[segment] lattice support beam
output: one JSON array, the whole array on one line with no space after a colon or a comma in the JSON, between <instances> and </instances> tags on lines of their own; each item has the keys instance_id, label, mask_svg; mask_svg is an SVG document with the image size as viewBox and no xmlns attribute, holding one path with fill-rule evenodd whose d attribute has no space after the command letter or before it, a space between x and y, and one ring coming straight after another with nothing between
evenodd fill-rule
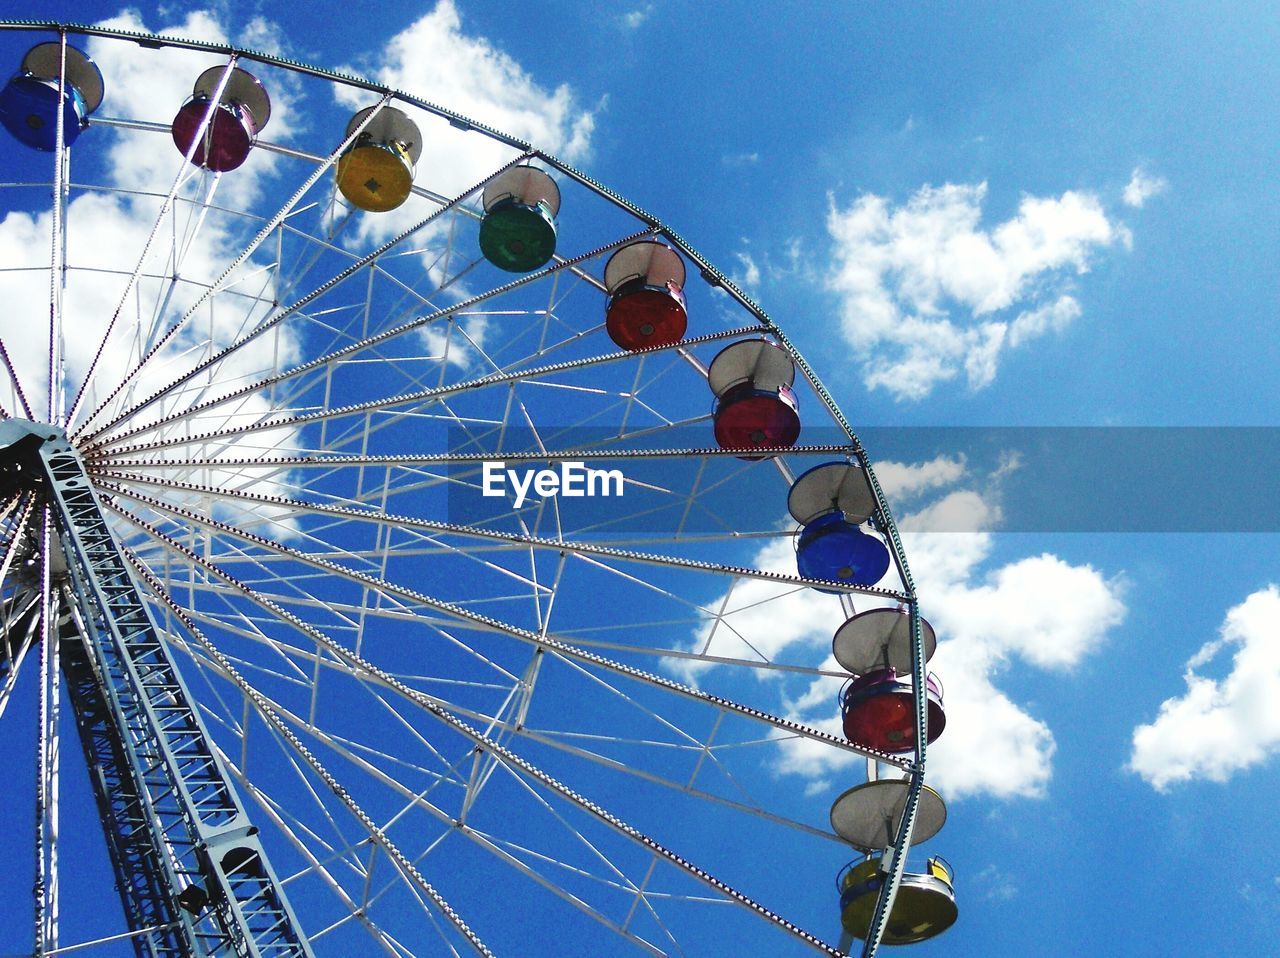
<instances>
[{"instance_id":1,"label":"lattice support beam","mask_svg":"<svg viewBox=\"0 0 1280 958\"><path fill-rule=\"evenodd\" d=\"M79 726L109 833L108 841L126 900L126 914L135 931L154 926L157 918L170 922L165 934L139 938L140 956L191 955L200 958L312 958L312 953L250 821L169 653L165 633L156 625L108 525L78 454L58 427L11 419L0 423L0 467L44 501L54 517L76 607L73 617L81 642L68 642L71 691L89 707Z\"/></svg>"}]
</instances>

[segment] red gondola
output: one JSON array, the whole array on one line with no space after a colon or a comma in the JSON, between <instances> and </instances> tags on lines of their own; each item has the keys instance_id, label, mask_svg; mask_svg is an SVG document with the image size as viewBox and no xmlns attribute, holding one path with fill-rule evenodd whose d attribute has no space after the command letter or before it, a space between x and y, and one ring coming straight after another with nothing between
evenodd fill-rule
<instances>
[{"instance_id":1,"label":"red gondola","mask_svg":"<svg viewBox=\"0 0 1280 958\"><path fill-rule=\"evenodd\" d=\"M683 288L686 276L684 262L672 248L656 240L641 240L622 247L609 258L605 268L605 283L609 296L606 312L606 329L611 339L622 348L631 351L674 344L682 339L687 328L687 311Z\"/></svg>"},{"instance_id":2,"label":"red gondola","mask_svg":"<svg viewBox=\"0 0 1280 958\"><path fill-rule=\"evenodd\" d=\"M262 84L246 71L233 67L224 86L221 82L228 67L217 66L203 72L194 85L192 96L180 109L171 127L175 145L185 156L196 145L190 159L193 163L215 172L224 172L236 169L244 163L260 132L267 124L271 113L270 100ZM213 97L221 84L223 88L218 103L210 110Z\"/></svg>"},{"instance_id":3,"label":"red gondola","mask_svg":"<svg viewBox=\"0 0 1280 958\"><path fill-rule=\"evenodd\" d=\"M913 683L890 668L875 671L851 680L841 695L841 706L845 735L851 742L890 753L908 752L914 749L916 740ZM941 684L931 673L927 679L927 742L932 743L942 732L946 723Z\"/></svg>"},{"instance_id":4,"label":"red gondola","mask_svg":"<svg viewBox=\"0 0 1280 958\"><path fill-rule=\"evenodd\" d=\"M714 358L708 371L708 383L717 397L714 417L716 442L723 449L785 448L794 445L801 431L797 400L791 388L796 372L791 356L779 344L763 339L752 339L734 343L724 349Z\"/></svg>"}]
</instances>

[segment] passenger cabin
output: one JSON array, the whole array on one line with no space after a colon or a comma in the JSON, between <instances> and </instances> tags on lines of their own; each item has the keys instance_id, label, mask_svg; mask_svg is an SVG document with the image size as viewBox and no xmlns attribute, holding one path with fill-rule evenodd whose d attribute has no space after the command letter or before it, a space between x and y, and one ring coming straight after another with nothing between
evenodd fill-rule
<instances>
[{"instance_id":1,"label":"passenger cabin","mask_svg":"<svg viewBox=\"0 0 1280 958\"><path fill-rule=\"evenodd\" d=\"M796 479L788 496L788 509L802 528L796 544L798 572L802 577L866 586L877 584L888 570L891 560L888 548L878 536L861 528L876 511L877 503L864 470L854 463L834 462L815 466Z\"/></svg>"},{"instance_id":2,"label":"passenger cabin","mask_svg":"<svg viewBox=\"0 0 1280 958\"><path fill-rule=\"evenodd\" d=\"M952 869L945 859L936 856L928 859L923 873L903 873L881 941L888 946L917 943L939 935L953 924L958 916L953 884ZM865 939L869 933L881 887L885 879L880 855L846 866L839 877L841 920L845 931L857 938Z\"/></svg>"},{"instance_id":3,"label":"passenger cabin","mask_svg":"<svg viewBox=\"0 0 1280 958\"><path fill-rule=\"evenodd\" d=\"M606 311L606 331L615 344L628 351L671 345L681 340L687 328L686 299L683 291L686 275L684 261L671 247L657 240L642 240L625 245L611 255L605 266L604 279L609 296Z\"/></svg>"},{"instance_id":4,"label":"passenger cabin","mask_svg":"<svg viewBox=\"0 0 1280 958\"><path fill-rule=\"evenodd\" d=\"M485 188L482 195L484 214L480 229L479 242L482 254L493 265L505 271L517 273L529 272L545 265L554 255L556 243L555 217L560 209L560 191L547 172L532 166L523 164L514 167L494 178Z\"/></svg>"},{"instance_id":5,"label":"passenger cabin","mask_svg":"<svg viewBox=\"0 0 1280 958\"><path fill-rule=\"evenodd\" d=\"M890 753L900 753L914 750L916 745L916 722L913 684L908 677L899 676L893 668L875 670L850 680L842 691L840 704L845 735L852 743ZM926 715L927 743L933 743L943 731L946 723L941 682L931 673L926 680L927 711Z\"/></svg>"},{"instance_id":6,"label":"passenger cabin","mask_svg":"<svg viewBox=\"0 0 1280 958\"><path fill-rule=\"evenodd\" d=\"M373 106L357 112L346 126L345 138L365 124L355 141L343 152L337 163L337 184L344 198L354 206L367 212L388 212L404 204L411 191L415 170L423 146L419 128L404 112L389 106Z\"/></svg>"},{"instance_id":7,"label":"passenger cabin","mask_svg":"<svg viewBox=\"0 0 1280 958\"><path fill-rule=\"evenodd\" d=\"M259 134L269 121L271 110L270 99L264 87L253 75L241 69L222 66L215 66L202 73L195 82L192 95L179 110L172 124L172 135L176 148L194 164L214 172L227 172L239 167L245 162Z\"/></svg>"},{"instance_id":8,"label":"passenger cabin","mask_svg":"<svg viewBox=\"0 0 1280 958\"><path fill-rule=\"evenodd\" d=\"M781 345L766 339L750 339L732 343L715 356L708 370L708 383L716 397L714 420L714 434L719 447L729 450L743 450L790 447L797 441L800 431L798 403L792 388L796 368L791 357ZM761 458L747 455L743 459Z\"/></svg>"},{"instance_id":9,"label":"passenger cabin","mask_svg":"<svg viewBox=\"0 0 1280 958\"><path fill-rule=\"evenodd\" d=\"M87 55L75 47L58 42L45 42L34 46L25 54L18 73L11 78L0 93L0 122L20 142L35 149L50 152L57 149L58 108L62 110L63 146L71 146L89 123L89 117L101 104L105 89L101 71Z\"/></svg>"}]
</instances>

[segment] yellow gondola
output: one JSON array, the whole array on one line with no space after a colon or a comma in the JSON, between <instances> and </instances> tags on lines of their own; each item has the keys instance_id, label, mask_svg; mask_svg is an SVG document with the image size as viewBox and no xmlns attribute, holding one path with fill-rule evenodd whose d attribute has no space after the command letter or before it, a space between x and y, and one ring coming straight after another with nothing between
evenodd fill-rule
<instances>
[{"instance_id":1,"label":"yellow gondola","mask_svg":"<svg viewBox=\"0 0 1280 958\"><path fill-rule=\"evenodd\" d=\"M904 873L881 940L886 945L912 944L937 936L954 924L958 916L950 866L944 859L935 856L928 859L925 873ZM841 918L844 929L855 937L865 939L869 932L880 890L884 880L880 857L872 857L847 867L838 880L841 891Z\"/></svg>"},{"instance_id":2,"label":"yellow gondola","mask_svg":"<svg viewBox=\"0 0 1280 958\"><path fill-rule=\"evenodd\" d=\"M368 212L384 212L396 209L405 202L411 190L416 164L423 150L419 128L406 114L395 108L386 106L381 108L369 107L355 114L347 126L346 135L350 135L372 112L378 111L353 144L340 157L337 166L337 182L342 195L353 205Z\"/></svg>"}]
</instances>

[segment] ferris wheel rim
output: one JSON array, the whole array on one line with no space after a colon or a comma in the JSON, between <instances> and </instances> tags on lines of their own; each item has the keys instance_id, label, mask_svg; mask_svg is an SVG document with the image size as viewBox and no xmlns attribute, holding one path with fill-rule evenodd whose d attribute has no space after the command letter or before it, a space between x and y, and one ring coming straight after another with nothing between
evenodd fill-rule
<instances>
[{"instance_id":1,"label":"ferris wheel rim","mask_svg":"<svg viewBox=\"0 0 1280 958\"><path fill-rule=\"evenodd\" d=\"M880 597L915 606L914 588L904 561L896 528L869 462L851 427L812 369L772 320L723 274L692 249L679 234L575 168L512 137L404 93L359 79L325 71L291 61L232 47L163 36L158 37L100 28L53 23L0 21L0 29L57 30L61 32L136 41L142 38L159 45L222 53L358 87L392 100L400 100L435 114L455 125L463 124L506 145L521 149L523 155L538 159L593 193L611 202L643 223L649 236L664 238L692 261L709 285L721 288L757 321L760 330L774 337L787 351L849 441L843 453L865 465L879 508L878 514L896 548L892 550L906 590L885 594ZM132 450L127 446L116 450L117 456L130 452L153 453L151 448ZM100 489L110 489L109 472L102 472ZM259 144L266 150L288 151L288 147L265 143ZM892 756L874 756L885 762L906 764ZM782 916L770 913L780 927L790 924ZM273 423L249 427L250 431L272 428ZM114 421L98 431L110 435ZM102 124L109 127L116 121L106 118ZM107 435L108 441L120 441L117 436ZM595 249L580 258L598 255ZM874 590L853 590L874 595ZM761 909L746 899L749 908ZM554 540L548 540L548 548L556 546ZM121 418L127 417L132 410L127 409ZM742 329L720 335L734 335ZM840 953L826 946L828 953Z\"/></svg>"}]
</instances>

